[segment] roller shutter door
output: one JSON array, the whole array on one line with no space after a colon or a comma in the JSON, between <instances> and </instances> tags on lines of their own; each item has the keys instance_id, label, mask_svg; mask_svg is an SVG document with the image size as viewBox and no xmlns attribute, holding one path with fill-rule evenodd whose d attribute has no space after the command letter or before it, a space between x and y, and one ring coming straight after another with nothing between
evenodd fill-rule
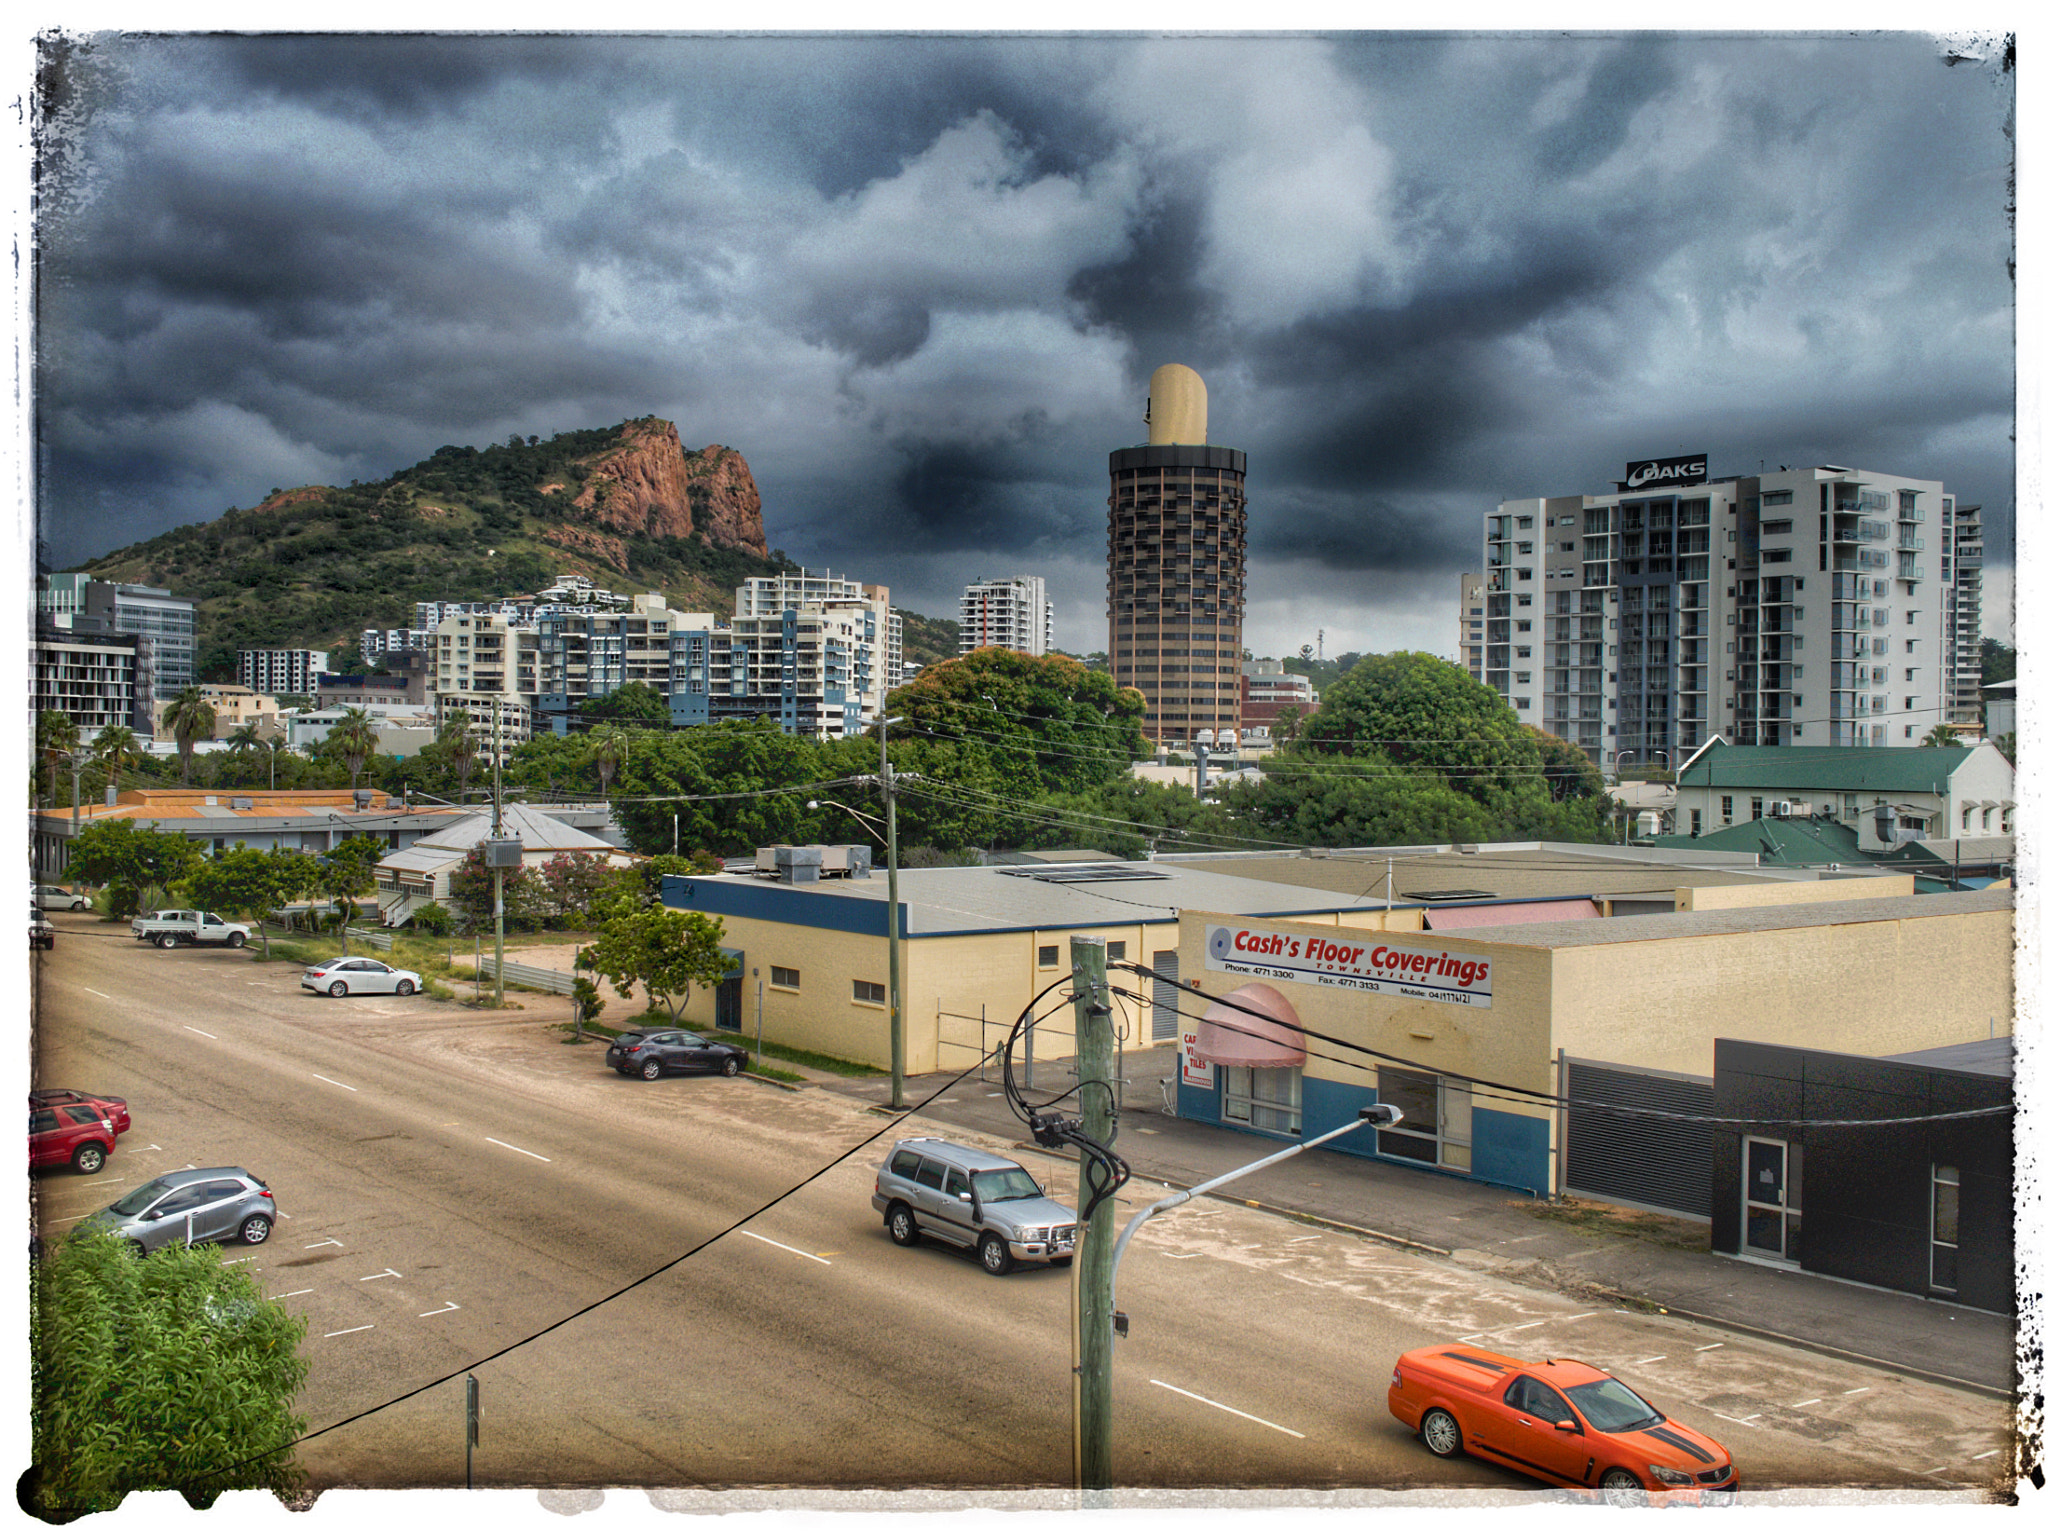
<instances>
[{"instance_id":1,"label":"roller shutter door","mask_svg":"<svg viewBox=\"0 0 2048 1536\"><path fill-rule=\"evenodd\" d=\"M1712 1125L1704 1119L1688 1121L1583 1107L1584 1102L1704 1117L1714 1114L1712 1079L1568 1059L1564 1063L1565 1094L1570 1103L1565 1113L1564 1192L1616 1204L1704 1219L1712 1215Z\"/></svg>"}]
</instances>

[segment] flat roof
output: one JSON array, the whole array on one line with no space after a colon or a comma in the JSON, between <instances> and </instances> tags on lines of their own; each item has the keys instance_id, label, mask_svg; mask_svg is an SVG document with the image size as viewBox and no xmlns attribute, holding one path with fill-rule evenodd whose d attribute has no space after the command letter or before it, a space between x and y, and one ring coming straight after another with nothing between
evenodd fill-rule
<instances>
[{"instance_id":1,"label":"flat roof","mask_svg":"<svg viewBox=\"0 0 2048 1536\"><path fill-rule=\"evenodd\" d=\"M1348 894L1353 900L1342 904L1374 908L1384 900L1388 859L1394 861L1394 903L1420 903L1428 892L1483 891L1503 900L1666 893L1682 887L1777 883L1782 876L1759 869L1757 855L1708 849L1697 863L1668 848L1651 849L1558 844L1479 845L1469 854L1442 845L1399 849L1350 849L1304 854L1169 855L1156 861L1162 865Z\"/></svg>"},{"instance_id":2,"label":"flat roof","mask_svg":"<svg viewBox=\"0 0 2048 1536\"><path fill-rule=\"evenodd\" d=\"M1889 1056L1882 1059L1907 1064L1922 1065L1946 1070L2011 1079L2014 1075L2015 1046L2012 1036L2002 1036Z\"/></svg>"}]
</instances>

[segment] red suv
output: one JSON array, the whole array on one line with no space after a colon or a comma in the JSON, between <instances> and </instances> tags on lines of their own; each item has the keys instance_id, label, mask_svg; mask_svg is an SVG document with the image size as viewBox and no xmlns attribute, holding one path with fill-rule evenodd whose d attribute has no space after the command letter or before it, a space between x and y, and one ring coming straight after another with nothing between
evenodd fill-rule
<instances>
[{"instance_id":1,"label":"red suv","mask_svg":"<svg viewBox=\"0 0 2048 1536\"><path fill-rule=\"evenodd\" d=\"M29 1159L31 1168L68 1165L85 1174L99 1171L114 1148L119 1135L130 1128L131 1119L124 1099L87 1095L68 1090L46 1090L30 1094Z\"/></svg>"}]
</instances>

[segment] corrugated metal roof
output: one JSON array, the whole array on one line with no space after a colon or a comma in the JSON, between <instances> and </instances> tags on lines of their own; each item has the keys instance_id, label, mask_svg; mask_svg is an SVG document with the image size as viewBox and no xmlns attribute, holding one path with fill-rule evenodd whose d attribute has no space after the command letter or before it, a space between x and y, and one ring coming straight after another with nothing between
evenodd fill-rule
<instances>
[{"instance_id":1,"label":"corrugated metal roof","mask_svg":"<svg viewBox=\"0 0 2048 1536\"><path fill-rule=\"evenodd\" d=\"M615 853L622 851L604 840L527 805L515 804L504 807L500 819L503 837L519 839L527 851L585 851ZM485 811L466 815L421 837L417 845L464 852L492 836L492 815Z\"/></svg>"},{"instance_id":2,"label":"corrugated metal roof","mask_svg":"<svg viewBox=\"0 0 2048 1536\"><path fill-rule=\"evenodd\" d=\"M2013 893L2008 889L1697 912L1634 915L1570 922L1520 925L1472 937L1491 943L1541 949L1559 949L1685 938L1724 933L1757 932L1871 922L1887 922L2013 909Z\"/></svg>"},{"instance_id":3,"label":"corrugated metal roof","mask_svg":"<svg viewBox=\"0 0 2048 1536\"><path fill-rule=\"evenodd\" d=\"M1978 747L1752 747L1732 745L1716 740L1683 767L1680 784L1688 790L1715 787L1770 789L1788 793L1809 789L1945 793L1951 773Z\"/></svg>"}]
</instances>

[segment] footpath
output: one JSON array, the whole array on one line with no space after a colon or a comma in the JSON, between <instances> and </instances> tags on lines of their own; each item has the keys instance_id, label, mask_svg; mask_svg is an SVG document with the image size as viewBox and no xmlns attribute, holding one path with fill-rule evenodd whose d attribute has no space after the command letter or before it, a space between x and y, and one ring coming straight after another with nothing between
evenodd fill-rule
<instances>
[{"instance_id":1,"label":"footpath","mask_svg":"<svg viewBox=\"0 0 2048 1536\"><path fill-rule=\"evenodd\" d=\"M1521 1283L1692 1320L2004 1400L2016 1392L2015 1320L1835 1279L1716 1256L1706 1250L1706 1223L1646 1218L1617 1208L1578 1202L1555 1205L1487 1185L1316 1148L1206 1195L1415 1250ZM1178 1068L1172 1047L1124 1053L1125 1096L1116 1147L1137 1176L1183 1190L1280 1151L1283 1143L1173 1116L1169 1083ZM993 1062L988 1077L916 1076L905 1081L905 1134L941 1134L949 1125L1015 1144L1030 1137L1002 1097ZM861 1100L887 1114L889 1078L843 1078L805 1072L813 1086ZM1042 1102L1073 1086L1070 1063L1037 1063L1031 1097Z\"/></svg>"}]
</instances>

